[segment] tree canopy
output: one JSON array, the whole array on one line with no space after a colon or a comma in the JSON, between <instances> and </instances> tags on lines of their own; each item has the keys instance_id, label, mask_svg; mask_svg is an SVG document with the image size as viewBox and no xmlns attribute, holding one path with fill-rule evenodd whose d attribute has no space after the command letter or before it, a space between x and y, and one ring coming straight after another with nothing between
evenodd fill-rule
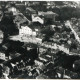
<instances>
[{"instance_id":1,"label":"tree canopy","mask_svg":"<svg viewBox=\"0 0 80 80\"><path fill-rule=\"evenodd\" d=\"M13 18L12 16L4 16L1 21L0 24L0 28L4 33L5 34L14 35L16 31L17 32L18 32L18 28L17 27L15 23L14 25Z\"/></svg>"}]
</instances>

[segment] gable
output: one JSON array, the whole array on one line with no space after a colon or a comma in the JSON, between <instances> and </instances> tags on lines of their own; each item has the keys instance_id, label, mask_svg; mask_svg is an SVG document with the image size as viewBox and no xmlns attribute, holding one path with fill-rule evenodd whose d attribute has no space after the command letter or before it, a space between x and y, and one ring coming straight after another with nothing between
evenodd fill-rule
<instances>
[{"instance_id":1,"label":"gable","mask_svg":"<svg viewBox=\"0 0 80 80\"><path fill-rule=\"evenodd\" d=\"M38 17L32 17L32 21L34 22L38 22L42 24L44 23L44 20L37 16Z\"/></svg>"}]
</instances>

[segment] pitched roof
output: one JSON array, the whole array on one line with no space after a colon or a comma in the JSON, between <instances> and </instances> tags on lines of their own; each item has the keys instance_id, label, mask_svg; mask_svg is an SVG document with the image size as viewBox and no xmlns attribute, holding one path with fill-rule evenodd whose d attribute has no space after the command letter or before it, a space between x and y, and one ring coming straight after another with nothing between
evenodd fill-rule
<instances>
[{"instance_id":1,"label":"pitched roof","mask_svg":"<svg viewBox=\"0 0 80 80\"><path fill-rule=\"evenodd\" d=\"M59 15L51 11L44 12L40 11L39 10L38 15Z\"/></svg>"},{"instance_id":2,"label":"pitched roof","mask_svg":"<svg viewBox=\"0 0 80 80\"><path fill-rule=\"evenodd\" d=\"M40 16L36 15L32 15L32 21L35 22L40 22L38 23L43 24L44 22L44 21Z\"/></svg>"},{"instance_id":3,"label":"pitched roof","mask_svg":"<svg viewBox=\"0 0 80 80\"><path fill-rule=\"evenodd\" d=\"M28 10L32 12L32 11L36 11L30 7L29 7L25 9Z\"/></svg>"}]
</instances>

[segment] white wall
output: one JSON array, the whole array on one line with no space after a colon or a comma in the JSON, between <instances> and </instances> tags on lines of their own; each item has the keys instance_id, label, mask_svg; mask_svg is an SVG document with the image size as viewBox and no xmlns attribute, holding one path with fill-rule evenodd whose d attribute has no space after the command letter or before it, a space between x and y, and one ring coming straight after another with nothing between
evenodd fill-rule
<instances>
[{"instance_id":1,"label":"white wall","mask_svg":"<svg viewBox=\"0 0 80 80\"><path fill-rule=\"evenodd\" d=\"M35 31L31 31L33 30L27 26L21 26L21 28L19 30L19 35L24 35L31 36L29 35L33 36L36 36L36 32Z\"/></svg>"},{"instance_id":2,"label":"white wall","mask_svg":"<svg viewBox=\"0 0 80 80\"><path fill-rule=\"evenodd\" d=\"M32 30L27 26L21 26L21 29L19 29L19 35L32 35Z\"/></svg>"},{"instance_id":3,"label":"white wall","mask_svg":"<svg viewBox=\"0 0 80 80\"><path fill-rule=\"evenodd\" d=\"M37 16L32 15L32 22L38 22L42 24L44 24L44 20Z\"/></svg>"},{"instance_id":4,"label":"white wall","mask_svg":"<svg viewBox=\"0 0 80 80\"><path fill-rule=\"evenodd\" d=\"M5 60L5 54L4 53L0 53L0 59Z\"/></svg>"}]
</instances>

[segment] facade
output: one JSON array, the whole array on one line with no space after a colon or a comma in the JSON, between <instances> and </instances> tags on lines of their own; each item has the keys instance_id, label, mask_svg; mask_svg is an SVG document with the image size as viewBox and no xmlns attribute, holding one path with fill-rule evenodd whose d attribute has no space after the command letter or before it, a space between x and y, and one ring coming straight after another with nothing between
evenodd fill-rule
<instances>
[{"instance_id":1,"label":"facade","mask_svg":"<svg viewBox=\"0 0 80 80\"><path fill-rule=\"evenodd\" d=\"M0 59L5 60L5 53L1 53L0 51Z\"/></svg>"},{"instance_id":2,"label":"facade","mask_svg":"<svg viewBox=\"0 0 80 80\"><path fill-rule=\"evenodd\" d=\"M36 15L32 15L32 22L39 22L40 24L44 24L44 20L38 16Z\"/></svg>"},{"instance_id":3,"label":"facade","mask_svg":"<svg viewBox=\"0 0 80 80\"><path fill-rule=\"evenodd\" d=\"M28 36L36 36L36 32L35 31L31 31L33 30L27 26L21 26L21 28L19 30L19 35Z\"/></svg>"}]
</instances>

